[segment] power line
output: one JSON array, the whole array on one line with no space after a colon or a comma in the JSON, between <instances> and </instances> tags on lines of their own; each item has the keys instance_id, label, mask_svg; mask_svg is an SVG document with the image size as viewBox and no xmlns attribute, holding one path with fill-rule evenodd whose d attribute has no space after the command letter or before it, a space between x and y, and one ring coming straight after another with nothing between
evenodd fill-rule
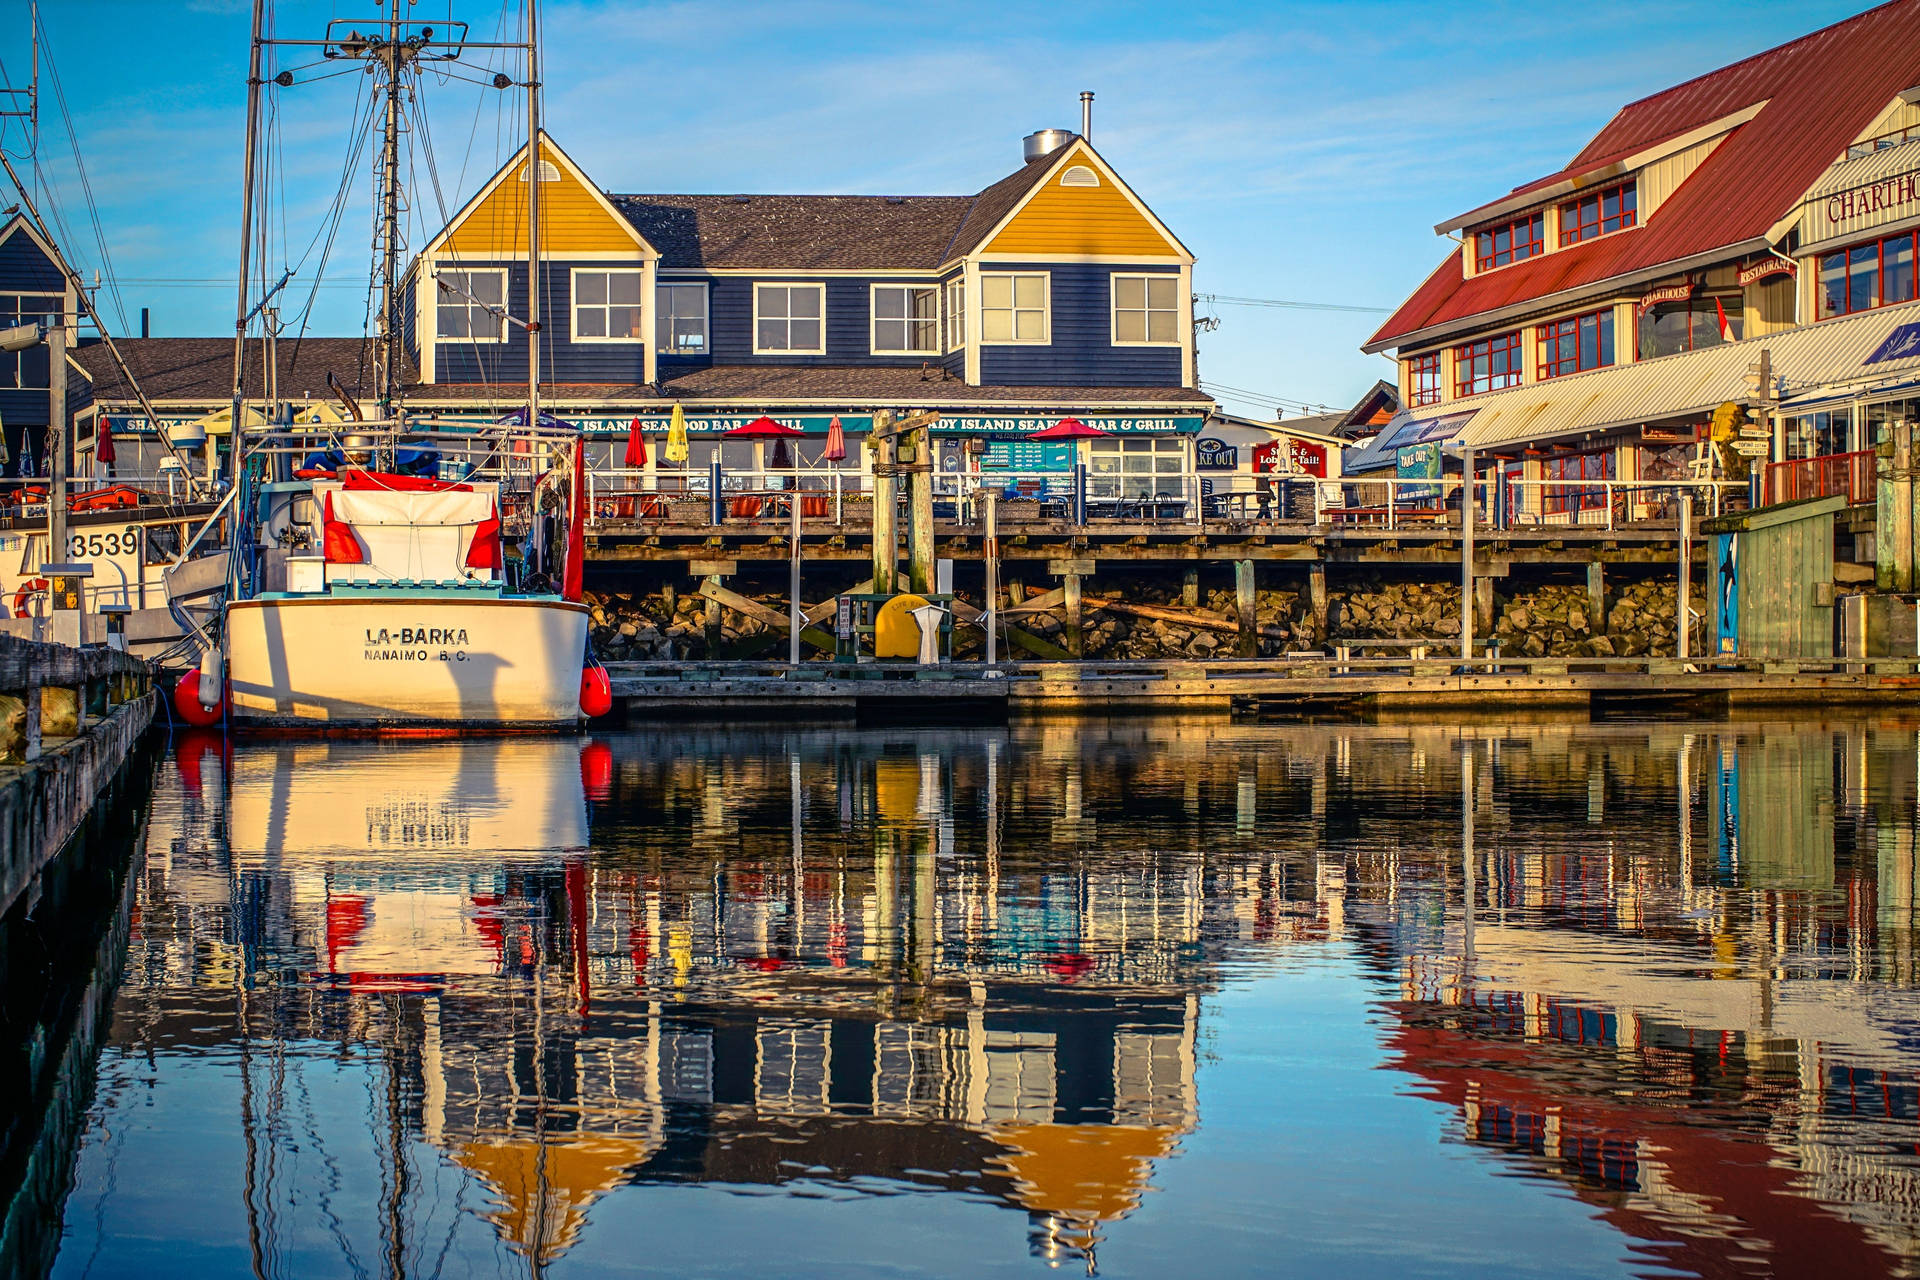
<instances>
[{"instance_id":1,"label":"power line","mask_svg":"<svg viewBox=\"0 0 1920 1280\"><path fill-rule=\"evenodd\" d=\"M1366 314L1389 314L1392 309L1388 308L1321 302L1257 298L1204 293L1195 295L1198 299L1213 303L1279 309L1321 311Z\"/></svg>"}]
</instances>

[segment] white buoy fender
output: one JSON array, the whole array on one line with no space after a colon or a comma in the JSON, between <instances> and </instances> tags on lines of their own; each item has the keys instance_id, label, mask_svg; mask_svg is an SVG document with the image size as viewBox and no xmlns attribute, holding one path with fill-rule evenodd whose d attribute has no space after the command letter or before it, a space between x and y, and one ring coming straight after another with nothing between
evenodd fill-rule
<instances>
[{"instance_id":1,"label":"white buoy fender","mask_svg":"<svg viewBox=\"0 0 1920 1280\"><path fill-rule=\"evenodd\" d=\"M224 697L224 660L220 650L215 646L204 652L199 667L198 697L201 705L210 709L220 706Z\"/></svg>"}]
</instances>

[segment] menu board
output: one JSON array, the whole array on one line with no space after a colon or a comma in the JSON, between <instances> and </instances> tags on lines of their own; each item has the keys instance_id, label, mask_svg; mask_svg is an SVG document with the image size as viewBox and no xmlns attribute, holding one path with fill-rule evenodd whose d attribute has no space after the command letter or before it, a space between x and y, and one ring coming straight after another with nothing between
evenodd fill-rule
<instances>
[{"instance_id":1,"label":"menu board","mask_svg":"<svg viewBox=\"0 0 1920 1280\"><path fill-rule=\"evenodd\" d=\"M1074 457L1073 443L1061 441L990 441L982 458L982 471L1053 472L1071 471Z\"/></svg>"}]
</instances>

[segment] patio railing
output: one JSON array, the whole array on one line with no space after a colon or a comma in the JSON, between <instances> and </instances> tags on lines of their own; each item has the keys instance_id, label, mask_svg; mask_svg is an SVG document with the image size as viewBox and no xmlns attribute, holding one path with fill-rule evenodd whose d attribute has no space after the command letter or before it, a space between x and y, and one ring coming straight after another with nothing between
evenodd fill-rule
<instances>
[{"instance_id":1,"label":"patio railing","mask_svg":"<svg viewBox=\"0 0 1920 1280\"><path fill-rule=\"evenodd\" d=\"M1875 502L1877 489L1875 455L1873 449L1852 452L1765 464L1763 475L1763 500L1766 505L1822 496L1844 496L1850 506Z\"/></svg>"}]
</instances>

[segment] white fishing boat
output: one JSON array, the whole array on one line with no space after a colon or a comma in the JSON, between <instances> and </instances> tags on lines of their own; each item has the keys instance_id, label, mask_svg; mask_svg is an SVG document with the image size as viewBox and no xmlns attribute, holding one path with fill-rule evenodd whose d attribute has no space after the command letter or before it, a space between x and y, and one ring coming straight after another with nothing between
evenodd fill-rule
<instances>
[{"instance_id":1,"label":"white fishing boat","mask_svg":"<svg viewBox=\"0 0 1920 1280\"><path fill-rule=\"evenodd\" d=\"M497 315L527 332L529 352L528 404L515 419L483 425L410 416L402 402L400 272L401 107L422 65L459 59L462 38L409 21L394 6L368 30L333 24L325 56L363 60L390 108L374 116L380 145L374 271L379 298L373 356L377 406L369 415L343 396L352 422L249 428L236 434L235 532L224 608L189 687L209 714L223 703L236 728L513 731L572 728L608 708L605 671L588 660L588 609L581 601L585 480L579 432L540 413L539 291L530 292L527 316ZM529 137L539 137L535 5L529 1L524 45ZM259 121L261 14L256 2L245 224L251 225L252 158ZM245 326L260 308L249 307L247 251L243 247L235 386L239 387ZM540 186L530 181L527 216L529 269L539 267Z\"/></svg>"}]
</instances>

